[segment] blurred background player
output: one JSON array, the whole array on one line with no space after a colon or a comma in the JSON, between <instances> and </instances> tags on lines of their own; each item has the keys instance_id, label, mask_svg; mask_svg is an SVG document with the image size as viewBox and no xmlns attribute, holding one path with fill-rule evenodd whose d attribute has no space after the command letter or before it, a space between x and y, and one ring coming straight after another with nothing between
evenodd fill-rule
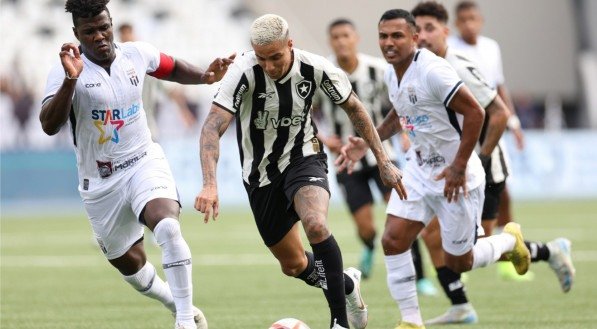
<instances>
[{"instance_id":1,"label":"blurred background player","mask_svg":"<svg viewBox=\"0 0 597 329\"><path fill-rule=\"evenodd\" d=\"M506 126L508 115L508 110L504 102L494 89L490 88L474 62L470 60L464 55L447 46L446 40L449 33L448 23L448 13L442 5L433 1L419 3L411 12L416 20L418 35L418 47L429 49L437 55L446 59L455 70L480 104L486 111L485 123L479 139L478 154L483 164L486 174L485 197L481 218L484 230L490 234L495 223L499 200L499 194L505 183L507 172L503 165L501 148L498 143ZM467 299L463 284L460 280L460 275L443 266L443 260L438 226L435 221L426 228L424 236L438 274L438 279L451 302L452 306L447 313L425 322L427 324L474 323L478 321L477 314ZM571 264L569 255L566 250L562 250L555 244L549 243L551 257L550 264ZM558 277L562 276L558 266L552 266ZM526 242L529 249L533 242ZM570 287L562 286L565 292Z\"/></svg>"},{"instance_id":2,"label":"blurred background player","mask_svg":"<svg viewBox=\"0 0 597 329\"><path fill-rule=\"evenodd\" d=\"M374 125L378 125L392 108L383 78L384 73L388 65L385 60L357 52L360 38L353 22L344 18L333 20L328 27L329 43L334 54L327 58L346 73L351 83L353 92L357 95L371 116ZM370 182L375 183L385 202L389 200L391 188L384 186L381 180L373 152L368 152L350 175L344 172L337 173L336 177L357 228L358 235L364 246L359 264L359 268L365 278L369 277L373 266L375 245L377 236L374 218L373 197ZM348 142L348 137L356 135L354 127L345 111L328 98L319 89L315 106L319 109L324 124L317 136L329 150L335 161L342 145ZM417 288L422 295L435 295L437 291L431 282L425 278L417 240L413 245L413 257L417 274ZM408 136L401 133L400 150L394 150L390 140L382 143L391 160L396 162L396 151L405 152L408 148Z\"/></svg>"},{"instance_id":3,"label":"blurred background player","mask_svg":"<svg viewBox=\"0 0 597 329\"><path fill-rule=\"evenodd\" d=\"M182 235L179 222L180 205L173 177L161 147L152 141L144 113L141 91L146 73L162 79L189 84L213 83L220 80L234 57L215 60L205 72L194 65L161 53L154 46L140 42L114 43L112 18L106 5L110 1L68 0L65 5L66 11L72 14L73 32L80 44L64 43L60 52L61 65L53 67L48 77L40 118L42 129L47 135L56 135L64 124L69 123L75 149L79 174L79 191L99 246L110 263L121 272L125 281L142 294L159 301L176 315L174 329L207 329L207 323L201 311L193 305L191 252ZM162 252L162 263L168 285L158 276L155 268L147 259L143 245L143 224L153 231Z\"/></svg>"},{"instance_id":4,"label":"blurred background player","mask_svg":"<svg viewBox=\"0 0 597 329\"><path fill-rule=\"evenodd\" d=\"M524 145L524 139L519 119L516 115L515 109L505 84L500 46L496 41L481 34L484 22L479 6L473 1L460 1L456 6L455 11L456 20L455 24L459 34L450 36L447 44L452 48L461 52L477 64L481 73L485 78L490 87L496 89L498 94L504 100L510 111L511 115L508 121L508 126L513 133L518 148L522 149ZM511 202L506 184L500 187L497 215L497 225L496 232L499 233L508 222L512 221ZM510 280L532 280L534 274L530 272L523 276L517 275L512 266L506 262L497 263L499 277ZM549 247L544 243L526 242L531 252L533 261L549 261ZM509 172L509 159L505 143L501 141L499 147L501 154L500 161L493 161L492 170L497 171L502 170L506 176ZM573 268L571 264L563 268L553 263L552 267L558 267L562 270L557 272L563 288L566 293L572 284L573 274ZM559 238L550 242L550 246L555 247L569 254L571 242L567 239ZM487 235L491 234L492 230L486 230ZM570 272L562 276L562 271Z\"/></svg>"},{"instance_id":5,"label":"blurred background player","mask_svg":"<svg viewBox=\"0 0 597 329\"><path fill-rule=\"evenodd\" d=\"M327 218L330 194L327 176L327 157L320 142L316 137L317 129L311 120L312 100L316 90L320 88L347 112L358 133L372 146L384 184L395 187L404 198L400 170L394 165L385 152L366 109L354 94L346 74L323 57L295 48L285 18L268 13L256 19L250 27L252 51L243 53L224 78L202 130L200 142L200 153L203 176L203 187L195 202L195 208L205 214L205 223L219 215L219 204L216 176L216 168L219 155L220 139L232 121L236 119L238 146L241 160L243 181L258 230L265 244L280 263L283 274L301 279L309 285L322 288L330 310L330 328L349 328L349 320L352 328L365 328L367 324L367 309L361 297L359 285L361 272L353 268L343 271L341 250L327 225ZM300 238L299 220L314 252L305 252Z\"/></svg>"}]
</instances>

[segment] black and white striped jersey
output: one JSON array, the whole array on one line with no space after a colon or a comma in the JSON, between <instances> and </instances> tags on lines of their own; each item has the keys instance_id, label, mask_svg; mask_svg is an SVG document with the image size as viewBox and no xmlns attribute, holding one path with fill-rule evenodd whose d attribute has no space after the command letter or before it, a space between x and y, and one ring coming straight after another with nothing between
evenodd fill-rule
<instances>
[{"instance_id":1,"label":"black and white striped jersey","mask_svg":"<svg viewBox=\"0 0 597 329\"><path fill-rule=\"evenodd\" d=\"M317 129L311 119L311 112L313 97L317 89L321 88L326 95L336 104L343 104L351 95L351 85L345 73L323 57L298 49L294 47L292 68L283 78L276 80L271 79L258 64L255 53L251 50L236 58L223 79L219 90L214 99L214 104L236 115L237 136L244 181L253 186L266 186L278 176L294 161L306 156L313 155L322 151L320 143L316 138Z\"/></svg>"},{"instance_id":2,"label":"black and white striped jersey","mask_svg":"<svg viewBox=\"0 0 597 329\"><path fill-rule=\"evenodd\" d=\"M368 111L375 126L379 125L392 107L389 100L387 88L384 82L384 74L389 64L385 60L364 54L358 54L358 65L354 72L347 74L353 90ZM316 106L321 111L323 124L322 133L326 135L337 135L345 144L348 140L348 136L358 136L351 121L342 108L333 102L320 91L316 96ZM375 166L377 162L373 153L369 150L365 157L353 169L357 171L367 167ZM390 140L386 140L383 144L387 154L392 160L396 160L396 155ZM338 64L335 56L329 57L331 62L338 66Z\"/></svg>"}]
</instances>

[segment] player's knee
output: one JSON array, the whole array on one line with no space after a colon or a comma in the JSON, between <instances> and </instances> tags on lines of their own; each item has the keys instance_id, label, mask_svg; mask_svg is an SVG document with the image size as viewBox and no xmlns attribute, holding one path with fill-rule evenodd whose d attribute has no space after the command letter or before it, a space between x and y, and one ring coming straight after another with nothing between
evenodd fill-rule
<instances>
[{"instance_id":1,"label":"player's knee","mask_svg":"<svg viewBox=\"0 0 597 329\"><path fill-rule=\"evenodd\" d=\"M447 267L451 270L457 273L461 273L466 272L471 270L473 265L473 261L472 257L468 257L466 254L461 256L453 256L451 255L446 257L445 262Z\"/></svg>"},{"instance_id":2,"label":"player's knee","mask_svg":"<svg viewBox=\"0 0 597 329\"><path fill-rule=\"evenodd\" d=\"M282 272L286 275L292 277L296 277L301 274L305 267L304 261L301 259L293 259L291 260L285 260L280 262Z\"/></svg>"},{"instance_id":3,"label":"player's knee","mask_svg":"<svg viewBox=\"0 0 597 329\"><path fill-rule=\"evenodd\" d=\"M384 252L384 254L388 255L392 255L401 254L409 250L410 244L406 239L402 239L397 235L387 230L384 233L381 241Z\"/></svg>"},{"instance_id":4,"label":"player's knee","mask_svg":"<svg viewBox=\"0 0 597 329\"><path fill-rule=\"evenodd\" d=\"M330 234L329 230L325 221L325 217L321 216L317 214L309 214L302 220L304 226L305 232L310 243L312 244L321 242L327 238Z\"/></svg>"},{"instance_id":5,"label":"player's knee","mask_svg":"<svg viewBox=\"0 0 597 329\"><path fill-rule=\"evenodd\" d=\"M158 222L154 229L154 234L159 245L161 245L167 242L181 237L181 231L179 221L173 218L164 218Z\"/></svg>"}]
</instances>

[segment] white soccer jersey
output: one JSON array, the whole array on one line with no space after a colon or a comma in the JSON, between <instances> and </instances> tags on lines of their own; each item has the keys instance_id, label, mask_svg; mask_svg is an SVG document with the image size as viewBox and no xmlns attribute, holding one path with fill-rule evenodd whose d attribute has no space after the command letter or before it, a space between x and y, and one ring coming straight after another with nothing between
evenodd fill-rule
<instances>
[{"instance_id":1,"label":"white soccer jersey","mask_svg":"<svg viewBox=\"0 0 597 329\"><path fill-rule=\"evenodd\" d=\"M462 128L462 116L447 107L462 84L454 69L444 60L426 49L416 50L415 57L399 82L393 67L389 67L385 75L385 80L388 86L390 99L399 116L402 126L408 133L411 140L411 146L407 153L404 179L417 188L421 194L431 193L436 194L443 194L445 180L436 181L435 178L444 168L452 163L460 145L460 136ZM485 175L478 156L474 152L467 164L466 173L467 189L471 190L483 184Z\"/></svg>"},{"instance_id":2,"label":"white soccer jersey","mask_svg":"<svg viewBox=\"0 0 597 329\"><path fill-rule=\"evenodd\" d=\"M237 136L243 173L243 180L248 184L255 186L265 186L282 173L290 163L300 158L318 153L321 146L315 136L316 128L311 119L312 100L317 88L321 88L337 105L345 102L351 94L351 85L345 73L323 57L298 49L294 47L292 68L284 77L278 80L272 80L258 64L254 51L246 52L236 58L222 81L220 89L214 99L215 104L235 114L237 121Z\"/></svg>"},{"instance_id":3,"label":"white soccer jersey","mask_svg":"<svg viewBox=\"0 0 597 329\"><path fill-rule=\"evenodd\" d=\"M347 74L353 90L368 111L375 126L381 123L387 113L391 109L386 86L383 80L384 73L389 64L385 60L367 55L363 54L358 54L358 65L354 72ZM322 91L318 91L317 98L317 102L323 115L324 129L326 134L332 134L338 136L344 143L348 143L348 136L357 136L354 126L347 114L343 109L328 98ZM372 151L368 151L365 157L353 169L357 171L367 167L375 166L377 162ZM384 147L391 160L395 160L396 156L390 140L383 142ZM330 56L330 61L339 67L335 56Z\"/></svg>"},{"instance_id":4,"label":"white soccer jersey","mask_svg":"<svg viewBox=\"0 0 597 329\"><path fill-rule=\"evenodd\" d=\"M475 63L466 57L463 53L448 47L445 58L456 71L458 75L464 83L471 91L473 95L483 108L487 108L493 101L497 95L497 91L491 87L480 71ZM503 150L503 146L501 141L494 149L491 155L492 160L491 165L491 173L487 177L488 183L499 183L504 181L508 175L508 164ZM486 114L485 124L481 132L479 142L484 143L487 121L489 117Z\"/></svg>"},{"instance_id":5,"label":"white soccer jersey","mask_svg":"<svg viewBox=\"0 0 597 329\"><path fill-rule=\"evenodd\" d=\"M478 36L476 45L471 45L467 43L459 36L452 35L448 39L448 46L461 52L477 64L481 72L485 77L489 83L490 87L494 88L505 83L505 77L504 79L501 51L498 43L493 39L483 36Z\"/></svg>"},{"instance_id":6,"label":"white soccer jersey","mask_svg":"<svg viewBox=\"0 0 597 329\"><path fill-rule=\"evenodd\" d=\"M152 157L152 142L141 97L143 81L146 73L154 72L160 65L160 52L149 44L141 42L129 42L127 43L115 43L116 56L111 66L110 72L92 62L82 53L84 68L76 84L69 120L76 152L79 175L79 190L91 192L101 190L111 185L118 179L116 174L148 157ZM59 64L50 71L42 104L51 99L62 85L65 74L63 67Z\"/></svg>"}]
</instances>

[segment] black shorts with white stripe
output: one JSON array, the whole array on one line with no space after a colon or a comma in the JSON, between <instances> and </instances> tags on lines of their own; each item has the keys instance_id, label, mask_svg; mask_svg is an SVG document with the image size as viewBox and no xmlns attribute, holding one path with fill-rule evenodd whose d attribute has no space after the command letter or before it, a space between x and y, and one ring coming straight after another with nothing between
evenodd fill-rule
<instances>
[{"instance_id":1,"label":"black shorts with white stripe","mask_svg":"<svg viewBox=\"0 0 597 329\"><path fill-rule=\"evenodd\" d=\"M258 230L266 246L271 247L280 241L290 230L295 223L300 219L293 206L294 196L301 187L309 185L320 186L329 192L327 161L327 156L324 152L305 157L293 162L277 177L270 184L260 187L251 186L245 182L244 186L247 192L250 204Z\"/></svg>"}]
</instances>

